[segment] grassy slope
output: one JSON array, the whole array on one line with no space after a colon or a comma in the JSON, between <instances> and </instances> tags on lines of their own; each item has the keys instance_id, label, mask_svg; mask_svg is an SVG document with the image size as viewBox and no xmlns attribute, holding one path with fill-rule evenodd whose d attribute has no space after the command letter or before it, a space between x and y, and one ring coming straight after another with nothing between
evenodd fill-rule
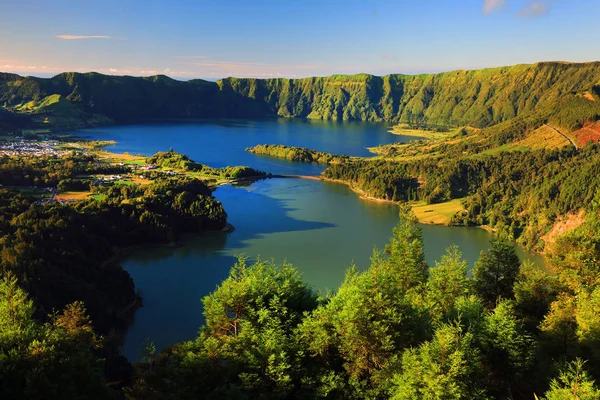
<instances>
[{"instance_id":1,"label":"grassy slope","mask_svg":"<svg viewBox=\"0 0 600 400\"><path fill-rule=\"evenodd\" d=\"M428 75L391 75L379 77L364 74L349 76L336 75L322 78L288 79L269 79L265 80L228 78L219 82L220 87L250 98L262 100L269 105L272 112L282 116L335 119L381 120L447 126L471 125L477 127L483 127L511 119L522 113L532 111L537 107L544 107L567 93L588 90L600 81L600 63L575 64L567 63L538 63L538 64L469 71L458 71Z\"/></svg>"},{"instance_id":2,"label":"grassy slope","mask_svg":"<svg viewBox=\"0 0 600 400\"><path fill-rule=\"evenodd\" d=\"M6 108L25 112L28 107L65 103L61 99L78 106L87 116L99 114L116 122L147 118L220 117L255 117L274 116L358 120L372 120L441 126L463 126L486 127L547 106L567 94L575 92L593 92L600 79L600 63L540 63L472 71L456 71L438 74L373 76L364 74L348 76L336 75L327 77L296 79L249 79L227 78L215 83L198 80L183 82L160 76L141 78L121 76L107 76L95 73L64 73L48 79L34 78L0 73L0 104ZM86 118L78 117L85 124Z\"/></svg>"},{"instance_id":3,"label":"grassy slope","mask_svg":"<svg viewBox=\"0 0 600 400\"><path fill-rule=\"evenodd\" d=\"M464 209L461 199L454 199L447 202L435 204L426 204L423 202L417 202L410 204L415 215L421 223L434 224L442 224L446 225L450 223L453 216Z\"/></svg>"}]
</instances>

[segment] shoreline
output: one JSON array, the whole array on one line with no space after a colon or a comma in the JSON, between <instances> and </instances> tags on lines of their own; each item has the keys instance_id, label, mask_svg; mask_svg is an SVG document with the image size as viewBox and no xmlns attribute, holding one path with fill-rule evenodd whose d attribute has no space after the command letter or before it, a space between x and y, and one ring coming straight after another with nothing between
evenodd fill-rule
<instances>
[{"instance_id":1,"label":"shoreline","mask_svg":"<svg viewBox=\"0 0 600 400\"><path fill-rule=\"evenodd\" d=\"M358 194L359 199L377 203L384 203L396 205L399 205L403 202L372 197L367 195L359 189L354 187L351 183L346 181L322 177L323 176L299 175L274 175L270 178L291 178L304 179L341 184L346 186L355 193ZM482 229L492 234L496 233L497 229L492 228L487 225L479 225L467 226L451 224L428 222L421 219L417 218L418 222L425 225L432 225L448 227L466 227ZM414 207L412 204L411 209Z\"/></svg>"}]
</instances>

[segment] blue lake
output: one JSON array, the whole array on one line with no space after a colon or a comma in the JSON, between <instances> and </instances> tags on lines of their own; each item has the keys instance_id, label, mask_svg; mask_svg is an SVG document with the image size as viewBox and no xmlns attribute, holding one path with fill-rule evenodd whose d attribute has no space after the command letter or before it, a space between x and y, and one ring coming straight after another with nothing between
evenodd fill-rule
<instances>
[{"instance_id":1,"label":"blue lake","mask_svg":"<svg viewBox=\"0 0 600 400\"><path fill-rule=\"evenodd\" d=\"M211 233L186 238L176 247L159 247L140 250L123 263L144 297L144 307L138 310L124 343L124 354L132 360L136 359L145 340L154 340L158 348L194 338L203 322L201 298L212 291L226 277L237 255L246 255L252 260L258 257L282 262L286 260L298 268L306 281L319 291L335 290L342 281L347 268L354 263L358 269L366 269L374 246L383 248L399 218L397 207L390 204L365 201L342 184L294 178L290 179L269 179L243 185L227 185L218 188L214 194L223 204L235 229L232 233ZM242 121L238 120L178 122L96 128L75 132L87 138L118 141L111 151L148 155L171 148L186 154L196 161L216 167L231 165L246 165L275 174L319 175L324 168L318 165L295 163L246 153L245 148L260 144L283 144L311 148L332 153L363 156L369 155L367 147L413 139L387 133L387 125L381 124L273 119ZM487 248L491 235L482 229L422 225L427 261L433 266L450 244L457 244L471 267L481 251ZM519 255L540 264L544 262L542 257L531 255L519 248Z\"/></svg>"}]
</instances>

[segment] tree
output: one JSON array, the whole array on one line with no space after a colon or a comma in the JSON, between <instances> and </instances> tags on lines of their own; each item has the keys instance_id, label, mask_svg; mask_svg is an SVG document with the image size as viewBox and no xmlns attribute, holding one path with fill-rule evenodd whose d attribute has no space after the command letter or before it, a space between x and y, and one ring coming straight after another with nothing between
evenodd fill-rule
<instances>
[{"instance_id":1,"label":"tree","mask_svg":"<svg viewBox=\"0 0 600 400\"><path fill-rule=\"evenodd\" d=\"M545 393L544 400L595 400L600 398L600 391L584 368L585 362L577 358L574 362L569 363L560 370L558 378L553 379L550 384L550 390Z\"/></svg>"},{"instance_id":2,"label":"tree","mask_svg":"<svg viewBox=\"0 0 600 400\"><path fill-rule=\"evenodd\" d=\"M482 334L477 338L483 355L485 368L488 373L488 386L490 391L500 396L506 395L507 388L509 392L512 385L519 384L533 363L535 346L533 338L524 331L521 321L517 318L513 306L513 302L506 300L501 300L494 310L484 317Z\"/></svg>"},{"instance_id":3,"label":"tree","mask_svg":"<svg viewBox=\"0 0 600 400\"><path fill-rule=\"evenodd\" d=\"M62 399L66 398L79 399L103 399L112 398L112 393L104 383L101 362L92 353L98 346L98 342L91 327L91 323L81 303L75 303L68 306L63 313L57 315L52 324L40 324L33 320L34 305L24 291L18 286L16 278L9 273L0 282L0 383L0 398L39 399Z\"/></svg>"},{"instance_id":4,"label":"tree","mask_svg":"<svg viewBox=\"0 0 600 400\"><path fill-rule=\"evenodd\" d=\"M436 331L432 340L424 343L415 349L408 349L403 353L401 363L401 372L394 375L390 392L390 398L397 400L428 399L465 399L478 398L486 393L480 384L482 380L479 371L480 355L473 343L473 334L464 331L459 325L442 325Z\"/></svg>"},{"instance_id":5,"label":"tree","mask_svg":"<svg viewBox=\"0 0 600 400\"><path fill-rule=\"evenodd\" d=\"M425 284L427 278L428 268L424 254L424 247L421 229L417 225L417 221L414 215L408 206L402 206L400 209L400 219L398 224L393 230L393 234L385 248L385 253L387 257L385 265L394 270L393 277L398 280L399 288L403 291L419 287Z\"/></svg>"},{"instance_id":6,"label":"tree","mask_svg":"<svg viewBox=\"0 0 600 400\"><path fill-rule=\"evenodd\" d=\"M438 318L448 314L454 306L456 300L461 296L465 296L469 293L470 283L467 274L468 265L462 256L457 246L452 246L447 249L440 262L436 262L436 266L428 271L430 275L426 285L426 292L427 302L432 314Z\"/></svg>"},{"instance_id":7,"label":"tree","mask_svg":"<svg viewBox=\"0 0 600 400\"><path fill-rule=\"evenodd\" d=\"M473 272L473 282L475 291L485 302L488 307L492 308L501 299L509 299L513 298L513 287L519 272L520 266L520 262L513 244L503 239L491 239L491 248L486 252L482 252L479 259L475 264Z\"/></svg>"},{"instance_id":8,"label":"tree","mask_svg":"<svg viewBox=\"0 0 600 400\"><path fill-rule=\"evenodd\" d=\"M550 309L551 303L556 299L562 288L556 276L551 275L537 267L532 262L524 262L521 266L514 287L515 309L520 316L525 319L529 326L531 331L536 330L539 324Z\"/></svg>"},{"instance_id":9,"label":"tree","mask_svg":"<svg viewBox=\"0 0 600 400\"><path fill-rule=\"evenodd\" d=\"M577 321L576 317L577 309L577 304L576 297L566 293L561 293L553 303L551 303L549 311L540 325L540 329L542 333L542 338L546 345L547 350L559 356L564 356L572 352L573 345L577 343Z\"/></svg>"}]
</instances>

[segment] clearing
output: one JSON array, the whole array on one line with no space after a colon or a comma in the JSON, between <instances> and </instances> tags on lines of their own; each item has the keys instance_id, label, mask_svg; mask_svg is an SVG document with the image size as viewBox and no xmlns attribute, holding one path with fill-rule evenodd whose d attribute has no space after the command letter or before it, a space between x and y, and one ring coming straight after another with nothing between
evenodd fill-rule
<instances>
[{"instance_id":1,"label":"clearing","mask_svg":"<svg viewBox=\"0 0 600 400\"><path fill-rule=\"evenodd\" d=\"M410 203L413 211L419 222L429 224L437 224L448 225L452 217L458 212L464 210L463 199L454 199L447 202L434 204L426 204L423 202L414 202Z\"/></svg>"}]
</instances>

